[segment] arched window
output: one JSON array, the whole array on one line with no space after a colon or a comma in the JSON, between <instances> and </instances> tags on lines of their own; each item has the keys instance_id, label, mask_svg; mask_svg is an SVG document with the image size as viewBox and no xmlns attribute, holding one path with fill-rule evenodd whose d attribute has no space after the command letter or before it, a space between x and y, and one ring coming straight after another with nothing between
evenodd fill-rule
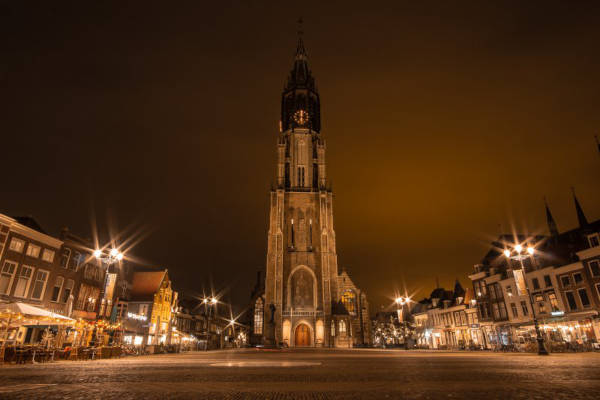
<instances>
[{"instance_id":1,"label":"arched window","mask_svg":"<svg viewBox=\"0 0 600 400\"><path fill-rule=\"evenodd\" d=\"M342 302L346 309L350 314L352 314L356 313L356 297L353 291L352 290L348 290L343 293L342 298Z\"/></svg>"},{"instance_id":2,"label":"arched window","mask_svg":"<svg viewBox=\"0 0 600 400\"><path fill-rule=\"evenodd\" d=\"M341 336L345 336L346 334L346 324L345 320L340 320L339 323L339 332Z\"/></svg>"},{"instance_id":3,"label":"arched window","mask_svg":"<svg viewBox=\"0 0 600 400\"><path fill-rule=\"evenodd\" d=\"M331 320L331 336L335 336L335 321L333 320Z\"/></svg>"},{"instance_id":4,"label":"arched window","mask_svg":"<svg viewBox=\"0 0 600 400\"><path fill-rule=\"evenodd\" d=\"M254 315L254 334L258 335L262 335L263 331L264 311L264 306L263 301L261 297L259 297L256 302L255 304Z\"/></svg>"}]
</instances>

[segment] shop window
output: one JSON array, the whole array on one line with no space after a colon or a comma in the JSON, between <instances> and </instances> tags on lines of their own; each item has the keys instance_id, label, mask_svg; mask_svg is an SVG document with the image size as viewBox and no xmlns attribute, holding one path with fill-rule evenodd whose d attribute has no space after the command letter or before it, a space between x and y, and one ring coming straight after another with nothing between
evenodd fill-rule
<instances>
[{"instance_id":1,"label":"shop window","mask_svg":"<svg viewBox=\"0 0 600 400\"><path fill-rule=\"evenodd\" d=\"M547 287L552 287L552 283L551 278L549 275L544 275L544 280L546 288Z\"/></svg>"},{"instance_id":2,"label":"shop window","mask_svg":"<svg viewBox=\"0 0 600 400\"><path fill-rule=\"evenodd\" d=\"M589 265L592 276L598 277L599 275L600 277L600 264L598 260L593 261L589 262Z\"/></svg>"},{"instance_id":3,"label":"shop window","mask_svg":"<svg viewBox=\"0 0 600 400\"><path fill-rule=\"evenodd\" d=\"M28 266L22 265L17 278L14 294L15 297L22 297L20 298L26 297L27 292L29 288L33 274L33 268Z\"/></svg>"},{"instance_id":4,"label":"shop window","mask_svg":"<svg viewBox=\"0 0 600 400\"><path fill-rule=\"evenodd\" d=\"M567 291L569 292L565 292L565 297L566 295L568 305L570 310L575 310L577 309L577 305L574 294L572 291Z\"/></svg>"},{"instance_id":5,"label":"shop window","mask_svg":"<svg viewBox=\"0 0 600 400\"><path fill-rule=\"evenodd\" d=\"M0 274L0 294L6 295L9 294L12 284L17 264L13 262L9 261L5 261Z\"/></svg>"},{"instance_id":6,"label":"shop window","mask_svg":"<svg viewBox=\"0 0 600 400\"><path fill-rule=\"evenodd\" d=\"M579 298L580 296L581 303L583 307L590 307L590 300L587 293L587 290L582 288L578 290Z\"/></svg>"},{"instance_id":7,"label":"shop window","mask_svg":"<svg viewBox=\"0 0 600 400\"><path fill-rule=\"evenodd\" d=\"M39 270L36 272L34 285L32 291L31 298L34 299L41 300L44 294L49 274L47 271Z\"/></svg>"}]
</instances>

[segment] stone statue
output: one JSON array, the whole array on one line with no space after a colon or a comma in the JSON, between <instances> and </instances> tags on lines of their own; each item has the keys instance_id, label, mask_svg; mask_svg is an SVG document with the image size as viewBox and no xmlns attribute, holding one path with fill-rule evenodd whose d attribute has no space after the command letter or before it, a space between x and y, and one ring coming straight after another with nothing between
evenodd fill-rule
<instances>
[{"instance_id":1,"label":"stone statue","mask_svg":"<svg viewBox=\"0 0 600 400\"><path fill-rule=\"evenodd\" d=\"M276 307L275 305L271 303L269 306L270 308L271 313L271 317L269 323L274 324L274 319L275 315Z\"/></svg>"}]
</instances>

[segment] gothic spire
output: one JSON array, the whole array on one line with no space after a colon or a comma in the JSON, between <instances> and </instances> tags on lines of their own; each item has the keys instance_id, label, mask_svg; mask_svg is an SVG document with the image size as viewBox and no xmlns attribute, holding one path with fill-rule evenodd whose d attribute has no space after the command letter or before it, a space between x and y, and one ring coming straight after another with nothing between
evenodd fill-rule
<instances>
[{"instance_id":1,"label":"gothic spire","mask_svg":"<svg viewBox=\"0 0 600 400\"><path fill-rule=\"evenodd\" d=\"M298 40L296 52L296 60L302 59L305 60L307 59L307 54L303 41L303 33L304 35L303 26L303 19L301 16L297 22L298 24L298 28L297 32L298 36Z\"/></svg>"},{"instance_id":2,"label":"gothic spire","mask_svg":"<svg viewBox=\"0 0 600 400\"><path fill-rule=\"evenodd\" d=\"M577 215L578 222L581 229L582 228L587 227L588 223L587 219L580 204L579 204L578 200L576 196L574 187L571 187Z\"/></svg>"},{"instance_id":3,"label":"gothic spire","mask_svg":"<svg viewBox=\"0 0 600 400\"><path fill-rule=\"evenodd\" d=\"M544 197L544 202L545 206L547 223L549 231L551 236L554 237L558 236L558 232L557 225L550 210L545 196Z\"/></svg>"}]
</instances>

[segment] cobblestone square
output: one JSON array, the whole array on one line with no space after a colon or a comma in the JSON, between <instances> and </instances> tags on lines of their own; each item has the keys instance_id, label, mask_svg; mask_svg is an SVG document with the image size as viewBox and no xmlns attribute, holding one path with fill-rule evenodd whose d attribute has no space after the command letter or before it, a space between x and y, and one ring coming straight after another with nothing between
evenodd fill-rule
<instances>
[{"instance_id":1,"label":"cobblestone square","mask_svg":"<svg viewBox=\"0 0 600 400\"><path fill-rule=\"evenodd\" d=\"M600 353L572 354L555 354L545 357L529 354L507 354L483 352L441 352L389 350L289 350L275 351L247 349L248 350L195 352L182 354L145 356L87 362L62 362L21 366L1 366L0 383L0 399L165 399L429 399L595 399L600 398Z\"/></svg>"}]
</instances>

